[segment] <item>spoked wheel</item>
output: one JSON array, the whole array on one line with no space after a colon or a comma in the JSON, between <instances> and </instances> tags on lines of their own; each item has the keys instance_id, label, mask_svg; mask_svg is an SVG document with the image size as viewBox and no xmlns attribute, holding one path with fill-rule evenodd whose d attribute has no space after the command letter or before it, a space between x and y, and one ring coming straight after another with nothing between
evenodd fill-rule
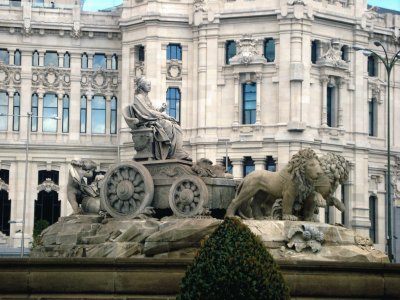
<instances>
[{"instance_id":1,"label":"spoked wheel","mask_svg":"<svg viewBox=\"0 0 400 300\"><path fill-rule=\"evenodd\" d=\"M148 170L141 164L134 162L125 162L113 166L106 172L100 192L102 208L106 210L112 217L119 217L123 216L134 217L143 211L143 209L150 205L153 199L154 191L154 186L152 177Z\"/></svg>"},{"instance_id":2,"label":"spoked wheel","mask_svg":"<svg viewBox=\"0 0 400 300\"><path fill-rule=\"evenodd\" d=\"M172 185L170 189L169 198L169 203L171 208L175 215L182 217L189 217L194 216L200 214L203 210L204 204L208 199L208 192L207 187L203 181L198 177L188 175L184 177L178 178Z\"/></svg>"}]
</instances>

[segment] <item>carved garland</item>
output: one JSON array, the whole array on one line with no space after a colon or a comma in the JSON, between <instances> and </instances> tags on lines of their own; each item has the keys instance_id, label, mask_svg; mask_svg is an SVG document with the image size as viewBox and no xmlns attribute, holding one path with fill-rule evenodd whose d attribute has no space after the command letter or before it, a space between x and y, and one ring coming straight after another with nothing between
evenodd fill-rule
<instances>
[{"instance_id":1,"label":"carved garland","mask_svg":"<svg viewBox=\"0 0 400 300\"><path fill-rule=\"evenodd\" d=\"M39 67L33 68L32 77L32 87L38 88L39 87L44 87L48 89L58 90L60 88L69 89L71 84L70 81L70 71L62 68L58 68L53 66L49 66L45 67Z\"/></svg>"},{"instance_id":2,"label":"carved garland","mask_svg":"<svg viewBox=\"0 0 400 300\"><path fill-rule=\"evenodd\" d=\"M43 191L50 193L51 191L55 191L58 192L59 190L59 186L53 182L50 178L46 178L46 180L41 184L37 187L38 192Z\"/></svg>"},{"instance_id":3,"label":"carved garland","mask_svg":"<svg viewBox=\"0 0 400 300\"><path fill-rule=\"evenodd\" d=\"M15 85L19 86L21 83L21 68L19 67L6 65L2 62L0 60L0 87L5 89L7 86L11 85Z\"/></svg>"},{"instance_id":4,"label":"carved garland","mask_svg":"<svg viewBox=\"0 0 400 300\"><path fill-rule=\"evenodd\" d=\"M96 70L92 70L82 71L81 86L83 91L92 91L100 93L105 93L109 92L113 93L117 93L119 84L118 71L108 70L101 68Z\"/></svg>"}]
</instances>

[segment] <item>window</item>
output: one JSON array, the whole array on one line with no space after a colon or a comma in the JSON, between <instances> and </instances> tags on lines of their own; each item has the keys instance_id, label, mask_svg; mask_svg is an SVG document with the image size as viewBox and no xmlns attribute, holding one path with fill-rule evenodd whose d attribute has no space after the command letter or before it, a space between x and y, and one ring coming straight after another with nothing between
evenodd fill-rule
<instances>
[{"instance_id":1,"label":"window","mask_svg":"<svg viewBox=\"0 0 400 300\"><path fill-rule=\"evenodd\" d=\"M227 162L226 157L227 156L223 157L222 165L224 166L226 171L231 174L233 173L233 167L232 162L229 158L228 156L228 168L226 168L226 164Z\"/></svg>"},{"instance_id":2,"label":"window","mask_svg":"<svg viewBox=\"0 0 400 300\"><path fill-rule=\"evenodd\" d=\"M370 102L368 102L369 108L369 136L377 136L377 102L375 98L372 98Z\"/></svg>"},{"instance_id":3,"label":"window","mask_svg":"<svg viewBox=\"0 0 400 300\"><path fill-rule=\"evenodd\" d=\"M17 91L14 95L13 100L13 131L19 131L20 121L20 95Z\"/></svg>"},{"instance_id":4,"label":"window","mask_svg":"<svg viewBox=\"0 0 400 300\"><path fill-rule=\"evenodd\" d=\"M370 55L369 57L368 55L368 76L373 77L377 76L377 71L376 60L374 56Z\"/></svg>"},{"instance_id":5,"label":"window","mask_svg":"<svg viewBox=\"0 0 400 300\"><path fill-rule=\"evenodd\" d=\"M8 127L8 101L9 103L8 95L6 92L2 91L0 91L0 131L7 131Z\"/></svg>"},{"instance_id":6,"label":"window","mask_svg":"<svg viewBox=\"0 0 400 300\"><path fill-rule=\"evenodd\" d=\"M117 99L114 95L111 99L111 110L110 127L110 133L112 134L116 134L117 132Z\"/></svg>"},{"instance_id":7,"label":"window","mask_svg":"<svg viewBox=\"0 0 400 300\"><path fill-rule=\"evenodd\" d=\"M229 59L235 56L236 54L236 42L232 40L230 40L226 42L225 47L225 62L226 64L230 64Z\"/></svg>"},{"instance_id":8,"label":"window","mask_svg":"<svg viewBox=\"0 0 400 300\"><path fill-rule=\"evenodd\" d=\"M266 170L273 172L276 172L276 163L272 156L267 156L266 165Z\"/></svg>"},{"instance_id":9,"label":"window","mask_svg":"<svg viewBox=\"0 0 400 300\"><path fill-rule=\"evenodd\" d=\"M342 60L347 62L348 60L349 62L349 47L345 45L341 47L341 58Z\"/></svg>"},{"instance_id":10,"label":"window","mask_svg":"<svg viewBox=\"0 0 400 300\"><path fill-rule=\"evenodd\" d=\"M331 220L330 219L330 207L328 204L325 208L325 222L326 224L330 224Z\"/></svg>"},{"instance_id":11,"label":"window","mask_svg":"<svg viewBox=\"0 0 400 300\"><path fill-rule=\"evenodd\" d=\"M33 3L32 7L44 7L44 0L34 0Z\"/></svg>"},{"instance_id":12,"label":"window","mask_svg":"<svg viewBox=\"0 0 400 300\"><path fill-rule=\"evenodd\" d=\"M9 53L7 49L0 49L0 61L4 63L5 64L9 64Z\"/></svg>"},{"instance_id":13,"label":"window","mask_svg":"<svg viewBox=\"0 0 400 300\"><path fill-rule=\"evenodd\" d=\"M115 54L112 55L111 64L111 69L113 70L117 70L118 68L118 56Z\"/></svg>"},{"instance_id":14,"label":"window","mask_svg":"<svg viewBox=\"0 0 400 300\"><path fill-rule=\"evenodd\" d=\"M330 127L337 127L337 123L336 119L337 117L336 112L337 108L336 107L335 94L336 90L334 86L329 86L328 84L327 91L327 125Z\"/></svg>"},{"instance_id":15,"label":"window","mask_svg":"<svg viewBox=\"0 0 400 300\"><path fill-rule=\"evenodd\" d=\"M182 60L182 52L181 45L179 44L169 44L167 47L167 60L171 60L173 59L178 60Z\"/></svg>"},{"instance_id":16,"label":"window","mask_svg":"<svg viewBox=\"0 0 400 300\"><path fill-rule=\"evenodd\" d=\"M11 213L11 202L9 198L9 193L5 189L1 189L0 192L0 231L9 237L10 233L10 222L9 224ZM4 169L0 169L0 178L5 184L9 184L9 170Z\"/></svg>"},{"instance_id":17,"label":"window","mask_svg":"<svg viewBox=\"0 0 400 300\"><path fill-rule=\"evenodd\" d=\"M106 102L104 96L94 96L92 100L92 109L91 114L92 112L91 132L94 133L105 133L106 110Z\"/></svg>"},{"instance_id":18,"label":"window","mask_svg":"<svg viewBox=\"0 0 400 300\"><path fill-rule=\"evenodd\" d=\"M45 220L51 225L58 221L60 216L61 208L61 202L58 198L58 193L54 190L46 191L48 190L43 190L38 193L37 197L37 201L35 201L34 216L35 223L40 220ZM57 185L59 184L58 181L59 176L58 171L48 171L39 171L38 174L39 184L42 184L48 177Z\"/></svg>"},{"instance_id":19,"label":"window","mask_svg":"<svg viewBox=\"0 0 400 300\"><path fill-rule=\"evenodd\" d=\"M145 47L143 45L139 45L138 47L137 45L138 61L140 62L144 62L145 60Z\"/></svg>"},{"instance_id":20,"label":"window","mask_svg":"<svg viewBox=\"0 0 400 300\"><path fill-rule=\"evenodd\" d=\"M14 65L19 66L21 65L21 54L20 50L17 49L14 53Z\"/></svg>"},{"instance_id":21,"label":"window","mask_svg":"<svg viewBox=\"0 0 400 300\"><path fill-rule=\"evenodd\" d=\"M44 57L44 66L52 66L57 67L59 66L58 57L58 53L56 52L50 51L46 51Z\"/></svg>"},{"instance_id":22,"label":"window","mask_svg":"<svg viewBox=\"0 0 400 300\"><path fill-rule=\"evenodd\" d=\"M181 94L179 89L177 88L168 88L166 95L167 110L167 114L177 120L177 122L180 122L180 106Z\"/></svg>"},{"instance_id":23,"label":"window","mask_svg":"<svg viewBox=\"0 0 400 300\"><path fill-rule=\"evenodd\" d=\"M315 40L313 40L311 44L311 61L313 64L317 64L316 63L318 59L318 49L319 41Z\"/></svg>"},{"instance_id":24,"label":"window","mask_svg":"<svg viewBox=\"0 0 400 300\"><path fill-rule=\"evenodd\" d=\"M270 38L264 40L264 56L267 60L269 62L274 62L275 58L275 43L274 39Z\"/></svg>"},{"instance_id":25,"label":"window","mask_svg":"<svg viewBox=\"0 0 400 300\"><path fill-rule=\"evenodd\" d=\"M65 133L69 132L69 97L68 95L64 95L63 98L63 102L62 121L62 132Z\"/></svg>"},{"instance_id":26,"label":"window","mask_svg":"<svg viewBox=\"0 0 400 300\"><path fill-rule=\"evenodd\" d=\"M32 55L32 66L39 66L39 54L37 50L35 50Z\"/></svg>"},{"instance_id":27,"label":"window","mask_svg":"<svg viewBox=\"0 0 400 300\"><path fill-rule=\"evenodd\" d=\"M245 124L254 124L256 121L256 83L246 83L242 85L243 93L243 118L242 123Z\"/></svg>"},{"instance_id":28,"label":"window","mask_svg":"<svg viewBox=\"0 0 400 300\"><path fill-rule=\"evenodd\" d=\"M83 69L87 69L88 67L88 55L85 53L83 53L81 57L81 68Z\"/></svg>"},{"instance_id":29,"label":"window","mask_svg":"<svg viewBox=\"0 0 400 300\"><path fill-rule=\"evenodd\" d=\"M345 207L346 205L346 186L343 182L341 185L341 202L342 202ZM341 221L343 225L346 225L346 217L345 212L344 210L341 214Z\"/></svg>"},{"instance_id":30,"label":"window","mask_svg":"<svg viewBox=\"0 0 400 300\"><path fill-rule=\"evenodd\" d=\"M377 240L376 232L377 226L376 227L377 213L376 215L377 200L376 196L370 196L369 199L369 214L370 224L371 222L369 233L371 239L375 244Z\"/></svg>"},{"instance_id":31,"label":"window","mask_svg":"<svg viewBox=\"0 0 400 300\"><path fill-rule=\"evenodd\" d=\"M33 132L37 132L38 128L38 96L36 93L32 95L31 110L32 114L31 119L31 131Z\"/></svg>"},{"instance_id":32,"label":"window","mask_svg":"<svg viewBox=\"0 0 400 300\"><path fill-rule=\"evenodd\" d=\"M244 157L243 166L243 177L247 176L249 173L255 170L255 167L254 162L251 157Z\"/></svg>"},{"instance_id":33,"label":"window","mask_svg":"<svg viewBox=\"0 0 400 300\"><path fill-rule=\"evenodd\" d=\"M94 69L97 68L101 68L106 69L107 67L107 58L105 54L104 54L97 53L93 55L93 64L92 68Z\"/></svg>"},{"instance_id":34,"label":"window","mask_svg":"<svg viewBox=\"0 0 400 300\"><path fill-rule=\"evenodd\" d=\"M58 112L57 97L57 95L55 94L49 93L44 95L43 100L43 121L42 119L43 132L57 132L57 120L54 118L57 117Z\"/></svg>"},{"instance_id":35,"label":"window","mask_svg":"<svg viewBox=\"0 0 400 300\"><path fill-rule=\"evenodd\" d=\"M86 133L87 115L87 100L86 96L82 96L81 98L80 119L80 133Z\"/></svg>"},{"instance_id":36,"label":"window","mask_svg":"<svg viewBox=\"0 0 400 300\"><path fill-rule=\"evenodd\" d=\"M64 55L63 62L63 67L66 68L70 68L70 55L67 51Z\"/></svg>"},{"instance_id":37,"label":"window","mask_svg":"<svg viewBox=\"0 0 400 300\"><path fill-rule=\"evenodd\" d=\"M21 7L21 0L14 0L10 1L10 6L15 7Z\"/></svg>"}]
</instances>

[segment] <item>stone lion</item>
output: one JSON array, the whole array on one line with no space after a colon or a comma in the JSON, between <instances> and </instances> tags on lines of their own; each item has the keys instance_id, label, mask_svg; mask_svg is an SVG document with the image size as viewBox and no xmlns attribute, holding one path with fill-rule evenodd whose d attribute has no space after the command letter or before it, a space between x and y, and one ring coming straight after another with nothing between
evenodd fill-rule
<instances>
[{"instance_id":1,"label":"stone lion","mask_svg":"<svg viewBox=\"0 0 400 300\"><path fill-rule=\"evenodd\" d=\"M273 204L278 199L282 199L282 219L287 220L299 220L293 213L293 207L296 197L299 201L304 202L304 206L312 210L311 214L312 216L315 208L314 181L323 173L318 159L315 153L312 149L302 149L292 157L287 166L279 172L271 172L263 170L254 171L245 177L239 186L235 197L227 209L226 216L233 216L239 208L246 215L250 217L264 215L270 215ZM262 205L264 209L263 213L260 210Z\"/></svg>"}]
</instances>

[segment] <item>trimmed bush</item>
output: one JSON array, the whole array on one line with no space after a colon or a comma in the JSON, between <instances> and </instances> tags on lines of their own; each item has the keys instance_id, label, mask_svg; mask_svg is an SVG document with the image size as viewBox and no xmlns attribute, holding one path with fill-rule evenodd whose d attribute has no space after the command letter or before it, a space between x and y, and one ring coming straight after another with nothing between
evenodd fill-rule
<instances>
[{"instance_id":1,"label":"trimmed bush","mask_svg":"<svg viewBox=\"0 0 400 300\"><path fill-rule=\"evenodd\" d=\"M45 229L50 225L48 221L43 219L38 219L40 220L35 220L34 224L33 233L32 237L33 237L32 245L32 249L36 247L40 244L40 236L41 232Z\"/></svg>"},{"instance_id":2,"label":"trimmed bush","mask_svg":"<svg viewBox=\"0 0 400 300\"><path fill-rule=\"evenodd\" d=\"M208 239L204 241L193 263L188 269L181 283L181 291L177 298L179 300L216 300L241 299L245 300L278 299L290 299L289 290L277 265L258 237L253 234L238 218L226 218L224 221Z\"/></svg>"}]
</instances>

